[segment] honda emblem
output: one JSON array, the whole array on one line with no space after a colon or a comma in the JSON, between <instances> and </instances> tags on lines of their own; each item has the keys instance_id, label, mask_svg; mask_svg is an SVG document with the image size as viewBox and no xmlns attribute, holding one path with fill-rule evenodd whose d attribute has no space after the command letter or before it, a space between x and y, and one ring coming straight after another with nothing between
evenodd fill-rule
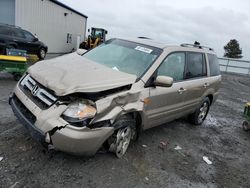
<instances>
[{"instance_id":1,"label":"honda emblem","mask_svg":"<svg viewBox=\"0 0 250 188\"><path fill-rule=\"evenodd\" d=\"M36 96L37 92L39 91L39 87L36 85L35 84L31 91L32 95L35 96Z\"/></svg>"}]
</instances>

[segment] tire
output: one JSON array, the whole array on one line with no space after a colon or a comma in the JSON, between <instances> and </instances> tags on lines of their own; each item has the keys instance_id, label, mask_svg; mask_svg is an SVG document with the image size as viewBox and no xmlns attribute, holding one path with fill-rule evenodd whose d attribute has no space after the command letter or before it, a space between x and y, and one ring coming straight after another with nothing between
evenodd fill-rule
<instances>
[{"instance_id":1,"label":"tire","mask_svg":"<svg viewBox=\"0 0 250 188\"><path fill-rule=\"evenodd\" d=\"M109 148L109 151L114 153L118 158L122 158L126 152L128 148L131 141L134 140L136 133L136 121L130 116L128 116L126 115L117 120L113 125L116 130L115 130L113 135L107 140L107 144Z\"/></svg>"},{"instance_id":2,"label":"tire","mask_svg":"<svg viewBox=\"0 0 250 188\"><path fill-rule=\"evenodd\" d=\"M40 48L38 55L38 58L41 60L45 59L46 55L46 51L45 48Z\"/></svg>"},{"instance_id":3,"label":"tire","mask_svg":"<svg viewBox=\"0 0 250 188\"><path fill-rule=\"evenodd\" d=\"M201 125L203 122L205 120L210 108L210 101L208 97L206 97L201 103L194 113L189 116L189 120L192 124L197 125Z\"/></svg>"},{"instance_id":4,"label":"tire","mask_svg":"<svg viewBox=\"0 0 250 188\"><path fill-rule=\"evenodd\" d=\"M81 49L86 49L86 42L82 42L79 47Z\"/></svg>"},{"instance_id":5,"label":"tire","mask_svg":"<svg viewBox=\"0 0 250 188\"><path fill-rule=\"evenodd\" d=\"M246 121L244 121L242 125L243 130L247 132L249 132L250 130L250 122Z\"/></svg>"}]
</instances>

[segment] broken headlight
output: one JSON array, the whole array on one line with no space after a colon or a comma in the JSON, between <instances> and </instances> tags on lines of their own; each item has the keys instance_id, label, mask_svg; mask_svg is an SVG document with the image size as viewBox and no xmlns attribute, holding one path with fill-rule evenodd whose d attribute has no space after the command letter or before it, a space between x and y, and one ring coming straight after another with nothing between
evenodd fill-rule
<instances>
[{"instance_id":1,"label":"broken headlight","mask_svg":"<svg viewBox=\"0 0 250 188\"><path fill-rule=\"evenodd\" d=\"M69 104L68 108L64 111L63 115L62 115L65 120L71 123L83 122L84 121L88 119L90 119L94 117L96 113L96 108L92 105L90 104L86 101L77 101L79 102L74 102L70 104Z\"/></svg>"}]
</instances>

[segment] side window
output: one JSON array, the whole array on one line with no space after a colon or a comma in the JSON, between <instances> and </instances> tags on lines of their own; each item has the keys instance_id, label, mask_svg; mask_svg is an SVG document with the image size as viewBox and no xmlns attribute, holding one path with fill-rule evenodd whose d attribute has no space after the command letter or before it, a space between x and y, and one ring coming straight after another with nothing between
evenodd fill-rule
<instances>
[{"instance_id":1,"label":"side window","mask_svg":"<svg viewBox=\"0 0 250 188\"><path fill-rule=\"evenodd\" d=\"M215 76L220 75L220 70L218 60L216 56L217 55L211 54L207 54L208 56L209 65L210 69L210 76Z\"/></svg>"},{"instance_id":2,"label":"side window","mask_svg":"<svg viewBox=\"0 0 250 188\"><path fill-rule=\"evenodd\" d=\"M160 66L158 69L157 75L160 76L160 75L165 76L169 76L173 78L175 82L176 81L180 81L184 79L184 75L185 61L185 53L183 52L177 52L179 53L174 53L169 55Z\"/></svg>"},{"instance_id":3,"label":"side window","mask_svg":"<svg viewBox=\"0 0 250 188\"><path fill-rule=\"evenodd\" d=\"M67 43L72 43L72 34L68 33L67 34Z\"/></svg>"},{"instance_id":4,"label":"side window","mask_svg":"<svg viewBox=\"0 0 250 188\"><path fill-rule=\"evenodd\" d=\"M26 31L23 31L25 38L29 41L33 41L34 40L34 36L30 33Z\"/></svg>"},{"instance_id":5,"label":"side window","mask_svg":"<svg viewBox=\"0 0 250 188\"><path fill-rule=\"evenodd\" d=\"M185 77L186 79L199 77L206 76L207 74L206 65L204 55L205 54L193 52L189 52L188 54L187 52L187 59L186 72Z\"/></svg>"},{"instance_id":6,"label":"side window","mask_svg":"<svg viewBox=\"0 0 250 188\"><path fill-rule=\"evenodd\" d=\"M12 35L15 37L21 38L25 38L24 33L19 29L12 29Z\"/></svg>"}]
</instances>

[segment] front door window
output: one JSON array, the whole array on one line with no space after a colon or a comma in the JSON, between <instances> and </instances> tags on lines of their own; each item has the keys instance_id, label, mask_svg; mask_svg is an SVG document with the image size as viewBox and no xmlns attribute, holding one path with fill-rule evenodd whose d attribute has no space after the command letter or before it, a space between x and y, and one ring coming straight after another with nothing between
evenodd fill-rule
<instances>
[{"instance_id":1,"label":"front door window","mask_svg":"<svg viewBox=\"0 0 250 188\"><path fill-rule=\"evenodd\" d=\"M176 81L180 81L184 79L185 61L185 53L183 52L179 52L181 53L174 53L169 55L160 66L157 73L158 76L168 76L173 78L175 82Z\"/></svg>"}]
</instances>

